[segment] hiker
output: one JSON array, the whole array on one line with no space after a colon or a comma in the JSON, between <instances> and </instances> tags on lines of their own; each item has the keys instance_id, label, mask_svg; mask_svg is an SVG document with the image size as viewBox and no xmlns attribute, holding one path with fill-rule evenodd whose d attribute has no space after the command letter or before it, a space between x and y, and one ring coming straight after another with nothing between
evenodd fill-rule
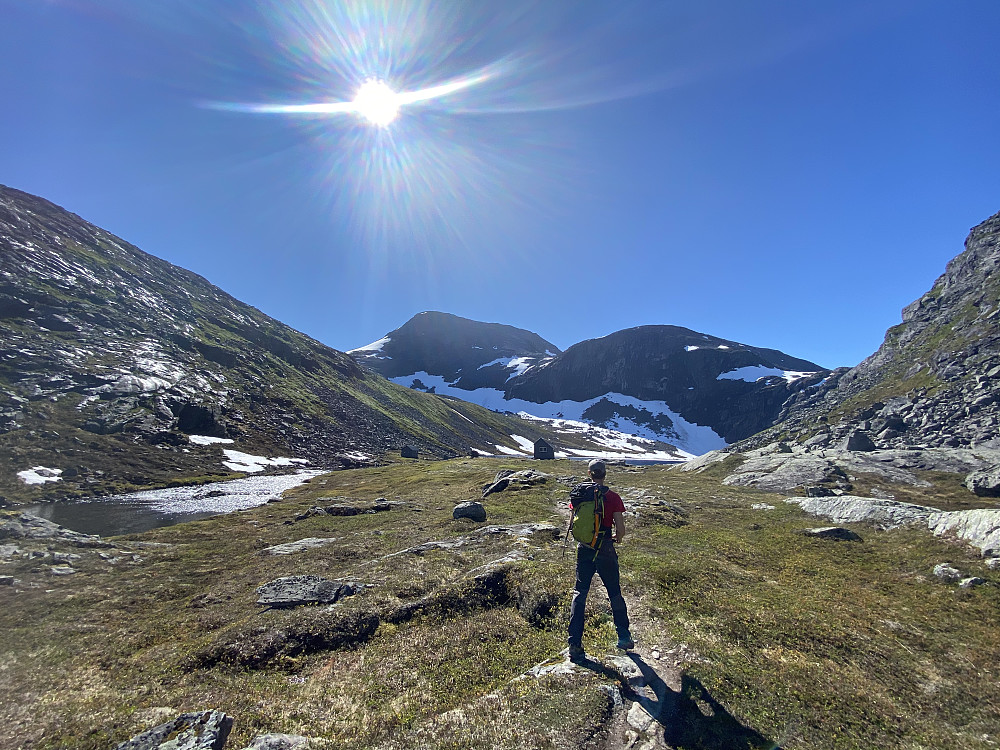
<instances>
[{"instance_id":1,"label":"hiker","mask_svg":"<svg viewBox=\"0 0 1000 750\"><path fill-rule=\"evenodd\" d=\"M595 459L588 463L588 471L591 481L577 485L571 492L570 504L574 510L585 509L584 503L593 502L599 519L594 526L599 528L591 544L581 541L577 547L576 580L571 605L568 632L569 657L572 662L586 658L582 643L586 600L595 571L599 575L607 590L618 637L617 648L624 650L634 649L626 603L621 593L618 559L615 544L622 542L625 533L624 514L625 507L620 496L603 484L606 476L606 466L603 460ZM580 536L574 528L574 537L580 540Z\"/></svg>"}]
</instances>

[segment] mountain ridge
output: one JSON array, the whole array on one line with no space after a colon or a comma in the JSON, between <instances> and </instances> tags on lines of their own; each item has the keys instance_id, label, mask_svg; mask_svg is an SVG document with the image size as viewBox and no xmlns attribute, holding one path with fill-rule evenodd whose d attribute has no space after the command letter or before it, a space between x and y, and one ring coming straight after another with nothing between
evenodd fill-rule
<instances>
[{"instance_id":1,"label":"mountain ridge","mask_svg":"<svg viewBox=\"0 0 1000 750\"><path fill-rule=\"evenodd\" d=\"M768 427L789 395L817 384L829 372L816 364L775 350L751 346L671 325L638 326L580 342L560 352L536 334L516 328L522 338L535 337L534 351L516 348L508 341L492 345L490 324L458 318L465 330L474 332L480 353L473 355L439 332L433 358L421 356L428 347L427 340L415 341L411 332L418 321L458 317L443 313L421 313L375 343L349 351L356 360L395 382L415 389L447 394L502 411L521 411L545 419L568 418L674 444L694 454L717 448ZM489 350L503 351L506 356L484 365Z\"/></svg>"}]
</instances>

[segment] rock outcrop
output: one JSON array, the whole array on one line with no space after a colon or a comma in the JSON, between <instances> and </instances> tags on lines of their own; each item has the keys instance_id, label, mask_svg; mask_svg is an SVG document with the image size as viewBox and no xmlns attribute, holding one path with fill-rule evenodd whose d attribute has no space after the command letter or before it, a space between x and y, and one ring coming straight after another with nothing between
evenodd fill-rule
<instances>
[{"instance_id":1,"label":"rock outcrop","mask_svg":"<svg viewBox=\"0 0 1000 750\"><path fill-rule=\"evenodd\" d=\"M851 496L841 496L829 498L794 497L787 499L787 503L798 505L806 512L828 518L838 523L869 523L886 530L908 525L924 525L936 536L955 538L979 549L985 558L1000 557L1000 509L977 509L958 511L942 511L935 508L881 499Z\"/></svg>"},{"instance_id":2,"label":"rock outcrop","mask_svg":"<svg viewBox=\"0 0 1000 750\"><path fill-rule=\"evenodd\" d=\"M144 732L117 746L115 750L223 750L233 725L232 717L215 709L201 712L185 713L172 720Z\"/></svg>"},{"instance_id":3,"label":"rock outcrop","mask_svg":"<svg viewBox=\"0 0 1000 750\"><path fill-rule=\"evenodd\" d=\"M863 431L878 449L892 449L914 447L1000 447L1000 232L1000 213L971 229L963 252L954 258L928 292L902 310L902 322L888 331L880 349L854 368L835 370L819 387L794 393L779 413L775 427L736 447L739 451L761 446L784 436L815 445L833 445Z\"/></svg>"}]
</instances>

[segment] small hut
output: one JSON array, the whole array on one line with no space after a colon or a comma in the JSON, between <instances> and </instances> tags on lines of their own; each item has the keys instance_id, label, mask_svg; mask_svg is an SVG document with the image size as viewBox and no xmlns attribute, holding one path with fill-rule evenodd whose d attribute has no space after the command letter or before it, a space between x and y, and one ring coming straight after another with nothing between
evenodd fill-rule
<instances>
[{"instance_id":1,"label":"small hut","mask_svg":"<svg viewBox=\"0 0 1000 750\"><path fill-rule=\"evenodd\" d=\"M417 459L419 456L418 450L411 445L404 445L401 450L401 457L404 458Z\"/></svg>"},{"instance_id":2,"label":"small hut","mask_svg":"<svg viewBox=\"0 0 1000 750\"><path fill-rule=\"evenodd\" d=\"M534 442L534 459L553 459L555 458L553 446L545 440L540 438Z\"/></svg>"}]
</instances>

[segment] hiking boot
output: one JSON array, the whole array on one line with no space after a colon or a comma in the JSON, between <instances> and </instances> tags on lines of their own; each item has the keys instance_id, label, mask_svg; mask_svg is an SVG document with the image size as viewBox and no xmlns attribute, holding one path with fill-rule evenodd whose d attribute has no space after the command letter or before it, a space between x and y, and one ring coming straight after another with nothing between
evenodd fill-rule
<instances>
[{"instance_id":1,"label":"hiking boot","mask_svg":"<svg viewBox=\"0 0 1000 750\"><path fill-rule=\"evenodd\" d=\"M586 656L584 648L579 645L571 644L568 648L569 661L576 663L585 660Z\"/></svg>"},{"instance_id":2,"label":"hiking boot","mask_svg":"<svg viewBox=\"0 0 1000 750\"><path fill-rule=\"evenodd\" d=\"M633 640L630 635L626 634L627 635L620 636L617 642L616 647L619 649L628 651L634 649L635 645Z\"/></svg>"}]
</instances>

